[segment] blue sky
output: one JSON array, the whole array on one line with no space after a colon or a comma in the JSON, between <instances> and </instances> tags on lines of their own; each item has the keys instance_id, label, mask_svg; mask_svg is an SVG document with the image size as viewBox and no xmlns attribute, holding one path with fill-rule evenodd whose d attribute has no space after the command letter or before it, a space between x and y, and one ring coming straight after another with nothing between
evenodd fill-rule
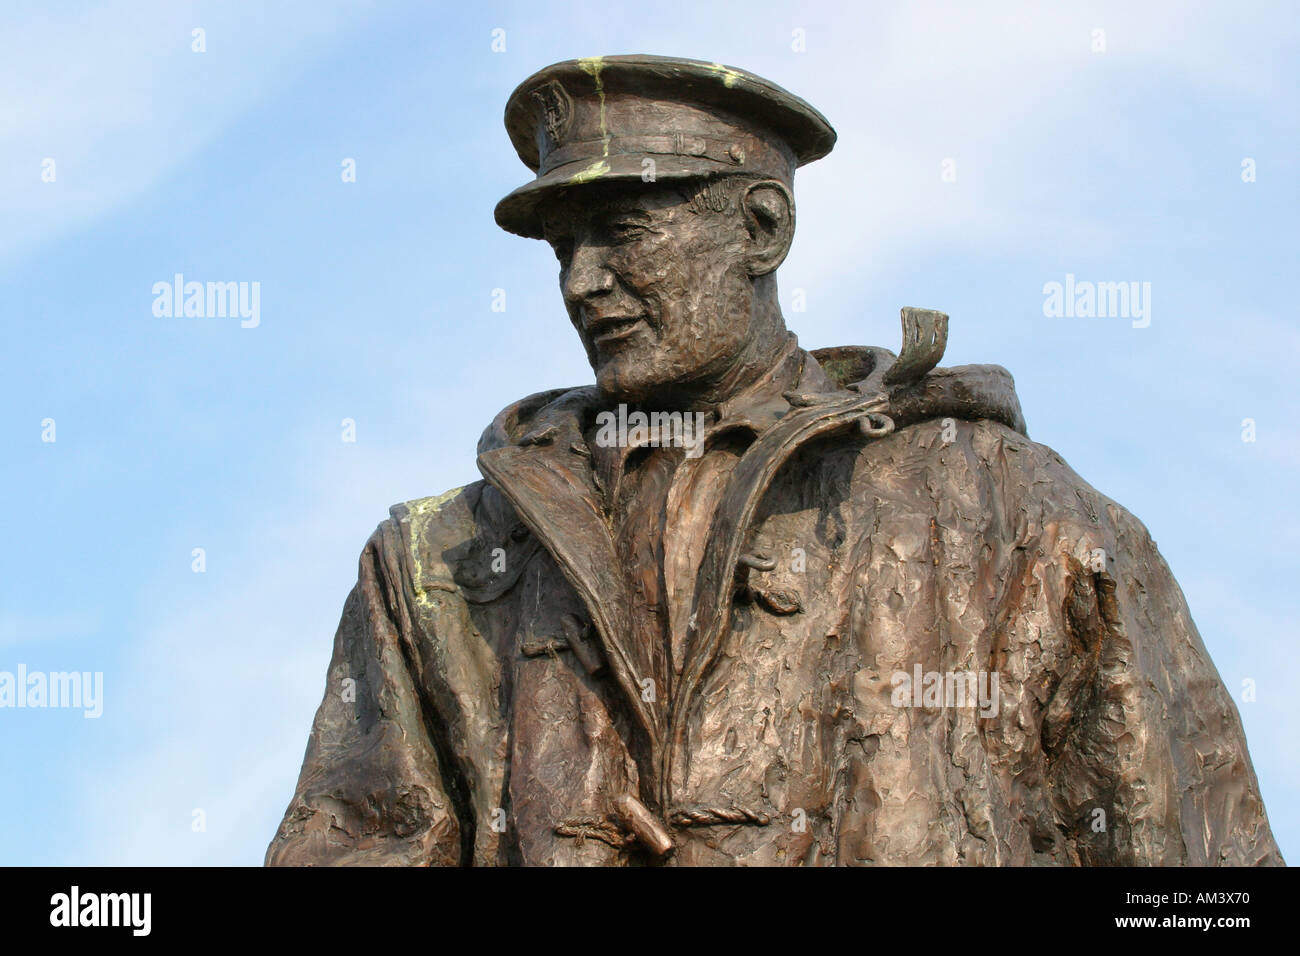
<instances>
[{"instance_id":1,"label":"blue sky","mask_svg":"<svg viewBox=\"0 0 1300 956\"><path fill-rule=\"evenodd\" d=\"M1240 709L1273 828L1288 860L1300 859L1300 695L1296 694L1297 473L1297 185L1300 16L1291 4L608 3L599 5L368 3L8 2L0 19L0 322L0 486L6 502L0 569L0 669L103 671L105 703L98 721L64 710L0 710L0 863L258 864L292 792L339 615L363 543L391 504L475 481L474 442L495 412L519 396L592 378L560 303L551 251L494 226L493 203L527 178L500 124L507 94L538 67L575 56L644 52L717 60L767 76L818 106L841 135L834 153L797 175L798 237L778 277L788 322L806 346L897 344L899 307L941 308L952 316L947 363L998 362L1014 373L1032 437L1054 447L1085 479L1143 519L1180 582L1205 642ZM155 318L151 288L179 272L191 279L260 282L260 325L242 329L237 318ZM1080 280L1151 282L1151 320L1044 317L1043 286L1069 274ZM192 572L192 549L206 550L206 572ZM506 289L506 311L491 311L493 289ZM341 441L343 419L356 421L356 442ZM344 159L356 160L356 183L340 178ZM55 442L41 441L43 419L56 421ZM193 29L205 30L206 52L192 51Z\"/></svg>"}]
</instances>

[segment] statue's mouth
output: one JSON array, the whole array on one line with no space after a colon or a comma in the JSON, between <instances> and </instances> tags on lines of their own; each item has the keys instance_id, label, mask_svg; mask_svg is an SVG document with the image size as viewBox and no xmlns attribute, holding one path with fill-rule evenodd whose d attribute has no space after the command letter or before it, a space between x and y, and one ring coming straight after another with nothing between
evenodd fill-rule
<instances>
[{"instance_id":1,"label":"statue's mouth","mask_svg":"<svg viewBox=\"0 0 1300 956\"><path fill-rule=\"evenodd\" d=\"M628 339L646 324L643 316L638 315L629 317L604 317L592 323L590 327L591 341L595 346L605 346Z\"/></svg>"}]
</instances>

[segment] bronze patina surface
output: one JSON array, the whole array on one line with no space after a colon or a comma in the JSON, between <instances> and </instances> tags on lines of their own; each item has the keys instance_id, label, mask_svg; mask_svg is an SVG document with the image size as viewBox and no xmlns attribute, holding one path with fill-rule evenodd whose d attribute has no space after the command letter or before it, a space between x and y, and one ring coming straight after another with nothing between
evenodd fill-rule
<instances>
[{"instance_id":1,"label":"bronze patina surface","mask_svg":"<svg viewBox=\"0 0 1300 956\"><path fill-rule=\"evenodd\" d=\"M595 384L529 395L501 411L478 443L479 482L394 507L367 544L335 638L332 662L296 792L266 857L269 864L676 865L940 864L945 865L1280 864L1235 708L1193 624L1184 597L1142 523L1079 478L1054 451L1029 439L1010 375L997 365L938 368L949 333L945 314L904 308L901 351L852 346L806 352L784 325L774 277L794 238L793 171L830 151L836 134L811 106L759 77L718 64L634 55L557 63L526 80L509 99L505 122L516 151L537 176L497 205L498 223L555 248L565 306L595 372Z\"/></svg>"}]
</instances>

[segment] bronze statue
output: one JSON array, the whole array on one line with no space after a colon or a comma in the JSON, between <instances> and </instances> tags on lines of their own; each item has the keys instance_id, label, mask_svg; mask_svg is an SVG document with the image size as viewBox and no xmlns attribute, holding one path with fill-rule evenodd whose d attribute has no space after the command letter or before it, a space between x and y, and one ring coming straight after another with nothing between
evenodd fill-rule
<instances>
[{"instance_id":1,"label":"bronze statue","mask_svg":"<svg viewBox=\"0 0 1300 956\"><path fill-rule=\"evenodd\" d=\"M783 324L774 277L794 238L793 170L828 153L836 133L813 107L760 77L715 64L645 55L560 62L528 78L509 98L505 123L519 156L538 176L496 206L500 226L554 246L565 305L595 373L596 385L532 394L501 411L478 443L483 481L394 507L362 551L358 583L346 602L296 794L267 853L268 864L937 865L1280 864L1235 708L1203 646L1181 592L1142 523L1081 480L1054 451L1029 440L1010 375L998 366L937 367L949 333L945 314L904 308L901 352L852 346L805 352Z\"/></svg>"}]
</instances>

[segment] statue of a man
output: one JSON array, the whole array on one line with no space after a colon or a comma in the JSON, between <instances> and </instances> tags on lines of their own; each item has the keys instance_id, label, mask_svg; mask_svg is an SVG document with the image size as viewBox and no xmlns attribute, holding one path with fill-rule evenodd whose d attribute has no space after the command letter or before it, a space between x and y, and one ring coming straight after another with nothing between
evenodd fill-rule
<instances>
[{"instance_id":1,"label":"statue of a man","mask_svg":"<svg viewBox=\"0 0 1300 956\"><path fill-rule=\"evenodd\" d=\"M517 153L538 176L497 205L500 226L554 247L565 305L595 373L595 385L533 394L505 408L482 435L478 459L483 481L393 508L362 551L358 583L347 600L296 793L266 857L270 864L1015 864L1280 864L1237 713L1191 620L1184 597L1142 523L1081 480L1054 451L1028 439L1010 375L995 365L940 369L948 317L905 308L901 352L857 346L805 352L784 325L774 277L794 238L793 170L831 150L836 134L813 107L764 79L721 65L647 55L560 62L530 77L510 96L505 121Z\"/></svg>"}]
</instances>

